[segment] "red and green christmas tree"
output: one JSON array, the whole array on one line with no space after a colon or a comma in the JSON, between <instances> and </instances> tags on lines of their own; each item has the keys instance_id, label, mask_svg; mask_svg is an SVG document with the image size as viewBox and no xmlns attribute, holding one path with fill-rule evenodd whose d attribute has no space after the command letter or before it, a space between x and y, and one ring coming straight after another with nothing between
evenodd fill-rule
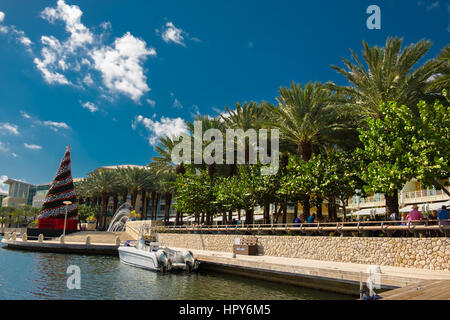
<instances>
[{"instance_id":1,"label":"red and green christmas tree","mask_svg":"<svg viewBox=\"0 0 450 320\"><path fill-rule=\"evenodd\" d=\"M47 194L41 211L38 220L38 229L63 229L65 216L67 209L67 217L66 230L77 230L78 221L77 200L73 181L71 171L70 147L67 147L66 152L60 164L59 168ZM69 205L63 203L67 201L71 201Z\"/></svg>"}]
</instances>

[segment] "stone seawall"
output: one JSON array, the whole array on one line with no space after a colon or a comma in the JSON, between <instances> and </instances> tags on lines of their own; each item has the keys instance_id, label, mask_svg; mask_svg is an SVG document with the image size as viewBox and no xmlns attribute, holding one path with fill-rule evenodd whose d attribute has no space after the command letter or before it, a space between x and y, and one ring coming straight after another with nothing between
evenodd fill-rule
<instances>
[{"instance_id":1,"label":"stone seawall","mask_svg":"<svg viewBox=\"0 0 450 320\"><path fill-rule=\"evenodd\" d=\"M436 270L450 271L450 238L383 238L343 237L318 237L296 236L257 236L259 245L259 253L269 256L274 256L329 261L344 262L418 268ZM159 233L158 240L168 246L201 250L231 252L236 238L243 238L251 236L199 234L183 234Z\"/></svg>"}]
</instances>

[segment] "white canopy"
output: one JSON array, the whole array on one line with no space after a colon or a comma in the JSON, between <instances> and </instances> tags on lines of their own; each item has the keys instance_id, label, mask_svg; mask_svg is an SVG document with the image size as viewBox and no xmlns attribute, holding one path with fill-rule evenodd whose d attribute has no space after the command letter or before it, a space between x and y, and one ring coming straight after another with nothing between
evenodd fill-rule
<instances>
[{"instance_id":1,"label":"white canopy","mask_svg":"<svg viewBox=\"0 0 450 320\"><path fill-rule=\"evenodd\" d=\"M386 211L387 210L383 207L384 208L368 208L362 209L352 214L359 216L369 216L374 214L377 215L384 215Z\"/></svg>"},{"instance_id":2,"label":"white canopy","mask_svg":"<svg viewBox=\"0 0 450 320\"><path fill-rule=\"evenodd\" d=\"M450 205L450 200L446 202L441 202L426 204L418 204L419 209L418 210L422 212L425 211L440 210L443 205L447 206ZM413 210L413 205L409 205L399 210L401 212L409 212Z\"/></svg>"}]
</instances>

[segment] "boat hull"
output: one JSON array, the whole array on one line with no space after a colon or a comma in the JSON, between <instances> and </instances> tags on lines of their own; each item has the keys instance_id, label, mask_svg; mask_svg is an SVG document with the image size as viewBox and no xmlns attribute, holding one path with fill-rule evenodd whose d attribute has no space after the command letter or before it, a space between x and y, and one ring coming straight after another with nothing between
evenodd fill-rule
<instances>
[{"instance_id":1,"label":"boat hull","mask_svg":"<svg viewBox=\"0 0 450 320\"><path fill-rule=\"evenodd\" d=\"M161 271L161 267L159 265L157 257L155 252L148 252L136 249L135 247L119 247L118 249L120 260L123 263L132 266L148 270L155 271Z\"/></svg>"}]
</instances>

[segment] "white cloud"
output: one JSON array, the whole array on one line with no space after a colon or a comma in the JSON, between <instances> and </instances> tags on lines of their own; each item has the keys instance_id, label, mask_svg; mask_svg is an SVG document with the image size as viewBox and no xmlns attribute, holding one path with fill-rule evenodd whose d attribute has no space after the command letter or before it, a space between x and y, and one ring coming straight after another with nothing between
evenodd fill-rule
<instances>
[{"instance_id":1,"label":"white cloud","mask_svg":"<svg viewBox=\"0 0 450 320\"><path fill-rule=\"evenodd\" d=\"M183 107L183 106L177 98L176 97L173 104L173 108L174 107L178 109L182 109Z\"/></svg>"},{"instance_id":2,"label":"white cloud","mask_svg":"<svg viewBox=\"0 0 450 320\"><path fill-rule=\"evenodd\" d=\"M41 17L55 25L59 21L63 23L66 31L69 35L66 40L59 40L53 36L42 35L41 40L41 56L34 59L34 63L47 83L51 84L72 85L80 88L84 85L91 86L95 84L91 73L96 70L101 74L104 86L96 88L103 94L107 93L111 95L122 94L129 97L137 103L143 95L150 90L146 82L147 78L144 73L143 64L148 56L156 56L156 51L152 48L147 46L146 42L133 36L129 32L118 38L109 46L104 43L105 31L112 28L110 22L104 22L99 26L104 30L102 34L95 34L81 22L83 13L79 6L66 4L64 0L58 0L56 7L47 7L41 13Z\"/></svg>"},{"instance_id":3,"label":"white cloud","mask_svg":"<svg viewBox=\"0 0 450 320\"><path fill-rule=\"evenodd\" d=\"M157 52L152 48L146 48L146 42L135 37L128 32L121 38L117 38L114 43L114 47L103 47L92 52L92 57L94 61L96 69L102 73L103 81L104 85L113 92L119 92L127 95L136 102L142 97L142 95L150 90L146 82L146 77L143 71L142 63L148 55L154 56Z\"/></svg>"},{"instance_id":4,"label":"white cloud","mask_svg":"<svg viewBox=\"0 0 450 320\"><path fill-rule=\"evenodd\" d=\"M157 102L151 99L146 99L146 101L151 107L155 107L156 103Z\"/></svg>"},{"instance_id":5,"label":"white cloud","mask_svg":"<svg viewBox=\"0 0 450 320\"><path fill-rule=\"evenodd\" d=\"M110 22L108 21L104 21L106 22L102 22L100 25L102 29L107 30L112 28L112 26Z\"/></svg>"},{"instance_id":6,"label":"white cloud","mask_svg":"<svg viewBox=\"0 0 450 320\"><path fill-rule=\"evenodd\" d=\"M27 112L21 111L22 116L27 119L31 119L31 116L26 113Z\"/></svg>"},{"instance_id":7,"label":"white cloud","mask_svg":"<svg viewBox=\"0 0 450 320\"><path fill-rule=\"evenodd\" d=\"M0 142L0 151L4 152L8 152L9 150L9 149L6 145L6 144L1 141Z\"/></svg>"},{"instance_id":8,"label":"white cloud","mask_svg":"<svg viewBox=\"0 0 450 320\"><path fill-rule=\"evenodd\" d=\"M15 153L11 153L11 155L15 158L17 158L19 156Z\"/></svg>"},{"instance_id":9,"label":"white cloud","mask_svg":"<svg viewBox=\"0 0 450 320\"><path fill-rule=\"evenodd\" d=\"M41 124L48 127L54 131L58 131L58 129L70 129L70 128L67 124L63 122L45 121L43 122L41 122Z\"/></svg>"},{"instance_id":10,"label":"white cloud","mask_svg":"<svg viewBox=\"0 0 450 320\"><path fill-rule=\"evenodd\" d=\"M43 147L38 145L32 144L30 144L24 143L24 147L31 150L41 150L42 148Z\"/></svg>"},{"instance_id":11,"label":"white cloud","mask_svg":"<svg viewBox=\"0 0 450 320\"><path fill-rule=\"evenodd\" d=\"M88 109L91 113L95 112L99 110L99 108L91 102L87 102L83 104L82 103L83 108L84 108Z\"/></svg>"},{"instance_id":12,"label":"white cloud","mask_svg":"<svg viewBox=\"0 0 450 320\"><path fill-rule=\"evenodd\" d=\"M162 38L166 43L173 42L180 45L185 46L183 34L186 33L181 29L177 28L172 22L167 22L161 33ZM159 32L159 30L156 31Z\"/></svg>"},{"instance_id":13,"label":"white cloud","mask_svg":"<svg viewBox=\"0 0 450 320\"><path fill-rule=\"evenodd\" d=\"M149 131L149 135L148 140L150 145L154 146L158 144L160 137L166 137L175 138L179 137L183 133L188 132L186 123L183 119L179 118L172 118L161 117L160 121L149 119L151 118L146 118L139 114L135 119L132 125L133 129L136 129L137 125L141 124Z\"/></svg>"},{"instance_id":14,"label":"white cloud","mask_svg":"<svg viewBox=\"0 0 450 320\"><path fill-rule=\"evenodd\" d=\"M427 6L426 9L428 11L430 11L436 8L438 8L440 3L438 2L440 1L435 1L437 2L434 2Z\"/></svg>"},{"instance_id":15,"label":"white cloud","mask_svg":"<svg viewBox=\"0 0 450 320\"><path fill-rule=\"evenodd\" d=\"M18 128L18 126L13 124L7 123L0 123L0 133L3 132L9 133L11 134L18 135L20 134Z\"/></svg>"},{"instance_id":16,"label":"white cloud","mask_svg":"<svg viewBox=\"0 0 450 320\"><path fill-rule=\"evenodd\" d=\"M38 119L35 119L25 112L23 111L21 111L22 116L27 119L31 120L33 122L37 125L45 126L56 132L59 130L57 129L70 129L70 128L66 123L62 122L57 122L48 120L46 121L42 121Z\"/></svg>"},{"instance_id":17,"label":"white cloud","mask_svg":"<svg viewBox=\"0 0 450 320\"><path fill-rule=\"evenodd\" d=\"M26 36L24 31L20 30L19 30L13 25L10 26L0 25L0 32L4 34L8 34L14 38L17 42L22 43L25 47L27 51L31 53L31 47L34 43ZM0 24L4 22L5 17L5 13L1 11L0 12Z\"/></svg>"},{"instance_id":18,"label":"white cloud","mask_svg":"<svg viewBox=\"0 0 450 320\"><path fill-rule=\"evenodd\" d=\"M94 37L89 29L81 23L81 17L83 13L77 5L68 5L62 0L58 0L56 9L48 7L43 10L41 14L42 18L47 20L53 24L58 20L65 22L65 29L70 35L70 36L64 45L68 50L73 52L79 47L93 43Z\"/></svg>"},{"instance_id":19,"label":"white cloud","mask_svg":"<svg viewBox=\"0 0 450 320\"><path fill-rule=\"evenodd\" d=\"M8 176L4 175L1 175L0 178L0 192L5 193L7 193L9 188L9 185L4 183L7 179L8 181ZM0 22L1 20L1 14L0 16Z\"/></svg>"},{"instance_id":20,"label":"white cloud","mask_svg":"<svg viewBox=\"0 0 450 320\"><path fill-rule=\"evenodd\" d=\"M83 80L83 81L86 85L90 86L94 84L94 82L91 76L91 74L89 74L85 76Z\"/></svg>"}]
</instances>

